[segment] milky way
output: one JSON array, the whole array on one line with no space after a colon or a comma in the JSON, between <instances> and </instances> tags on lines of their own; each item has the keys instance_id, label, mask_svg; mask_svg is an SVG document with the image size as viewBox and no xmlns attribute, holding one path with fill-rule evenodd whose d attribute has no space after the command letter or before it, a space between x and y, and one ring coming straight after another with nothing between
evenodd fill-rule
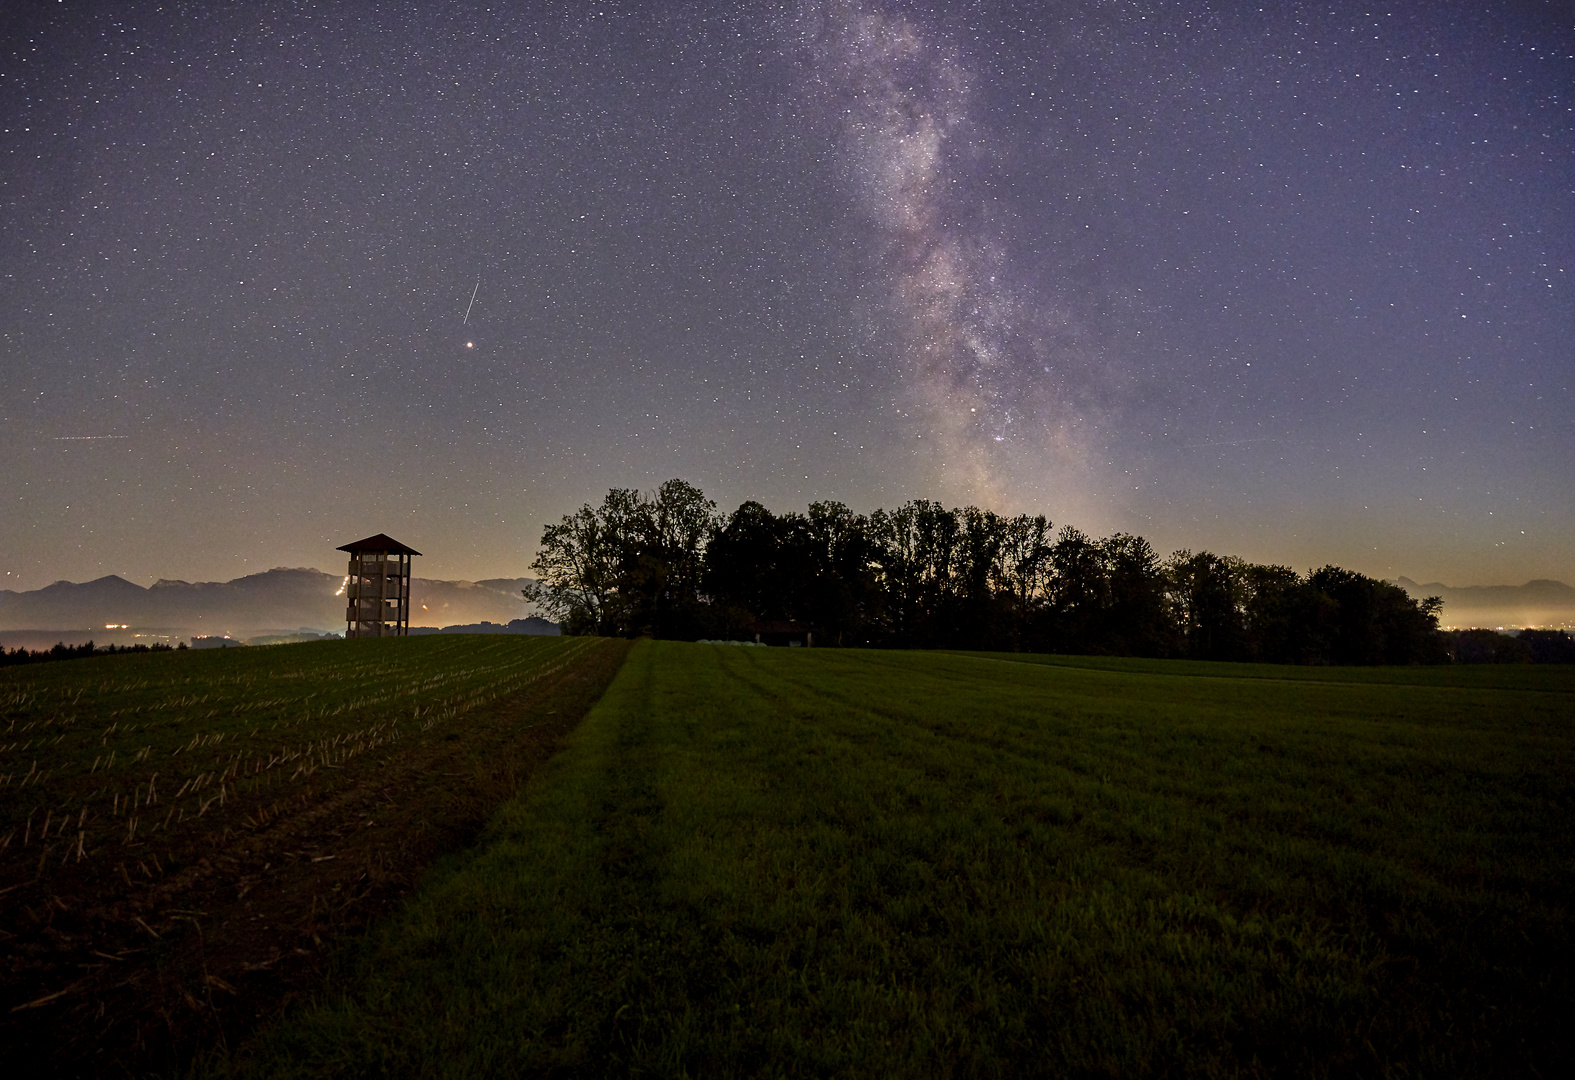
<instances>
[{"instance_id":1,"label":"milky way","mask_svg":"<svg viewBox=\"0 0 1575 1080\"><path fill-rule=\"evenodd\" d=\"M1030 458L1039 474L1052 469L1065 482L1082 450L1066 392L1074 356L1079 371L1088 365L1072 344L1071 322L1046 293L1026 294L999 238L985 220L973 180L981 132L972 117L974 78L955 44L906 15L835 3L807 10L796 29L814 58L810 96L834 129L842 181L877 238L872 274L886 301L888 353L909 380L905 429L934 479L936 493L998 507L1025 501L1008 476L1012 462Z\"/></svg>"}]
</instances>

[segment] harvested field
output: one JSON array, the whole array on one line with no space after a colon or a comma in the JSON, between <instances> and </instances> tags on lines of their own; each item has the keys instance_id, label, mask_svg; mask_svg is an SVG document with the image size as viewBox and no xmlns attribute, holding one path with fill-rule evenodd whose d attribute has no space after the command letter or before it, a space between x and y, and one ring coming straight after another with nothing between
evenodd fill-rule
<instances>
[{"instance_id":1,"label":"harvested field","mask_svg":"<svg viewBox=\"0 0 1575 1080\"><path fill-rule=\"evenodd\" d=\"M626 655L625 643L597 639L449 636L98 658L0 672L0 935L6 955L0 974L8 1062L51 1072L171 1069L201 1048L224 1045L316 981L335 938L360 927L404 894L431 859L464 843L598 697Z\"/></svg>"}]
</instances>

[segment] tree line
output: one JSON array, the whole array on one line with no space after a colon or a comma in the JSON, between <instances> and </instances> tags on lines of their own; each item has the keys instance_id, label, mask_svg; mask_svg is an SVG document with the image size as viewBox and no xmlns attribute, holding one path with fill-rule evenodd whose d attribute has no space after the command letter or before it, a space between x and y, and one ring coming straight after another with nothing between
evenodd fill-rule
<instances>
[{"instance_id":1,"label":"tree line","mask_svg":"<svg viewBox=\"0 0 1575 1080\"><path fill-rule=\"evenodd\" d=\"M1568 631L1547 629L1527 629L1508 634L1489 629L1469 629L1443 632L1444 647L1452 662L1472 664L1575 664L1575 639Z\"/></svg>"},{"instance_id":2,"label":"tree line","mask_svg":"<svg viewBox=\"0 0 1575 1080\"><path fill-rule=\"evenodd\" d=\"M31 663L46 662L125 653L140 653L174 651L173 647L162 643L119 646L112 644L98 647L90 640L80 645L69 645L59 641L51 648L30 651L20 646L9 651L0 646L0 667ZM186 645L182 642L178 649L187 649Z\"/></svg>"},{"instance_id":3,"label":"tree line","mask_svg":"<svg viewBox=\"0 0 1575 1080\"><path fill-rule=\"evenodd\" d=\"M836 502L812 502L805 512L776 514L754 500L725 515L695 486L675 478L651 493L619 488L545 528L526 596L560 622L566 634L747 639L761 623L786 622L813 628L818 645L1001 650L1312 664L1403 664L1449 661L1438 627L1439 599L1414 600L1397 586L1331 565L1306 573L1201 551L1180 550L1163 559L1143 537L1122 533L1098 539L1038 515L1003 516L977 507L949 508L925 499L863 516Z\"/></svg>"}]
</instances>

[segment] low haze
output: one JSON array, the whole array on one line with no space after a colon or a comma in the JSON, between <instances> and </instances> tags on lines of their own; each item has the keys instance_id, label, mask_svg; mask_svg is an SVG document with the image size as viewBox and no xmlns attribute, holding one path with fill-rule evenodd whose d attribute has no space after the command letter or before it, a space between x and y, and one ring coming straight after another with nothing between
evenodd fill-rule
<instances>
[{"instance_id":1,"label":"low haze","mask_svg":"<svg viewBox=\"0 0 1575 1080\"><path fill-rule=\"evenodd\" d=\"M1575 32L1568 4L1355 6L1328 5L920 4L30 4L0 13L0 456L0 589L103 577L224 581L283 565L340 572L339 544L382 531L422 551L420 575L471 580L525 575L543 525L614 488L685 478L728 510L753 497L782 512L832 498L863 512L915 498L1047 513L1056 523L1307 569L1332 562L1375 576L1469 587L1575 576L1575 397L1570 389L1575 320Z\"/></svg>"}]
</instances>

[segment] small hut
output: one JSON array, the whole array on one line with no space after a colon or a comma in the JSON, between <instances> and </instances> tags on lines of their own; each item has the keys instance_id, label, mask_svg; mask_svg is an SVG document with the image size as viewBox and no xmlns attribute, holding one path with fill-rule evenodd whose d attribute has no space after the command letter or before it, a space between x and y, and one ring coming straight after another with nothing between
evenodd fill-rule
<instances>
[{"instance_id":1,"label":"small hut","mask_svg":"<svg viewBox=\"0 0 1575 1080\"><path fill-rule=\"evenodd\" d=\"M411 557L421 554L384 534L378 534L338 548L350 554L348 574L345 590L347 605L347 637L405 636L408 632L411 570Z\"/></svg>"}]
</instances>

